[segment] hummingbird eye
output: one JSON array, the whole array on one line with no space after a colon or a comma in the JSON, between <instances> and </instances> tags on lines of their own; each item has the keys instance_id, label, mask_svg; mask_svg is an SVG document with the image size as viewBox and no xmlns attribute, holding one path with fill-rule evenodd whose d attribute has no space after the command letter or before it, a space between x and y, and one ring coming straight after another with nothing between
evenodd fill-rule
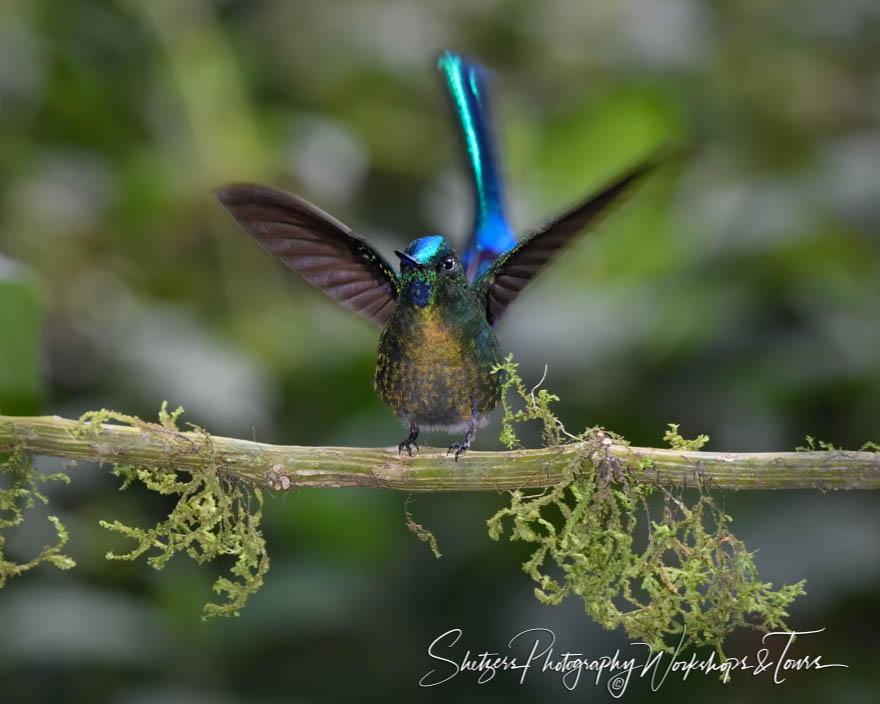
<instances>
[{"instance_id":1,"label":"hummingbird eye","mask_svg":"<svg viewBox=\"0 0 880 704\"><path fill-rule=\"evenodd\" d=\"M443 271L449 273L453 272L456 268L456 262L453 257L448 257L442 260L441 265Z\"/></svg>"}]
</instances>

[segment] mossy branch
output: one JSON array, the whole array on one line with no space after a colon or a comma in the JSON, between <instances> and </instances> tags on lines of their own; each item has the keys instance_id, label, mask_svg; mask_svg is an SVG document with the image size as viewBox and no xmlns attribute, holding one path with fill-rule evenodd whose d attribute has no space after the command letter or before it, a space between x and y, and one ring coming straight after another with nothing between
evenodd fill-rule
<instances>
[{"instance_id":1,"label":"mossy branch","mask_svg":"<svg viewBox=\"0 0 880 704\"><path fill-rule=\"evenodd\" d=\"M623 627L630 636L660 648L671 648L669 639L686 632L685 645L712 645L721 653L724 637L737 627L784 628L788 605L804 591L803 581L779 587L760 581L751 554L729 529L732 518L718 507L712 489L880 489L880 454L876 443L868 443L858 452L847 452L808 437L808 447L794 453L737 454L701 452L709 436L686 440L671 423L664 437L671 449L636 448L612 432L593 427L575 436L567 431L549 406L559 398L537 385L527 389L510 357L494 369L502 382L502 440L508 452L470 452L457 463L442 450L424 449L414 457L401 457L395 448L282 447L214 436L199 428L184 432L176 425L182 409L170 414L163 403L157 424L108 410L87 413L77 421L56 417L23 418L0 416L0 453L10 453L0 469L11 481L10 488L0 490L0 528L17 526L34 499L45 500L37 484L57 477L43 477L27 459L36 454L113 464L113 472L124 479L121 489L138 480L158 493L177 496L177 503L164 520L146 529L114 521L100 524L135 541L132 551L107 558L133 560L144 554L157 570L180 552L202 564L223 556L234 559L229 578L219 577L213 589L226 596L225 604L206 604L204 616L235 615L261 584L270 564L260 526L264 488L283 491L298 487L374 487L412 492L510 490L511 502L487 521L490 538L530 542L534 551L522 567L536 581L535 596L544 603L556 604L571 594L582 599L591 618L606 628ZM28 563L6 560L0 538L0 583L45 561L67 569L73 562L60 552L68 536L57 519L52 518L60 540ZM546 448L519 450L515 424L540 421ZM404 505L407 527L441 556L432 532L417 523Z\"/></svg>"},{"instance_id":2,"label":"mossy branch","mask_svg":"<svg viewBox=\"0 0 880 704\"><path fill-rule=\"evenodd\" d=\"M147 552L149 565L160 570L174 555L182 552L200 564L224 557L233 559L228 577L220 577L214 582L213 591L226 596L223 603L207 603L204 608L204 617L237 615L250 596L258 590L269 567L269 560L260 526L263 494L253 483L224 472L217 466L212 437L200 428L188 433L179 432L177 421L183 409L170 413L163 402L158 423L147 423L135 417L106 410L88 413L67 429L72 439L103 440L107 419L123 422L142 433L162 438L165 458L136 464L114 460L112 472L123 480L121 490L138 481L159 494L177 496L177 502L165 519L148 529L131 526L117 520L99 522L101 526L135 541L136 546L125 554L107 552L109 560L134 560ZM5 489L0 482L0 529L15 527L24 521L23 510L33 507L35 498L47 504L47 499L38 489L39 484L53 480L69 481L68 475L61 473L47 477L38 472L30 460L31 454L54 454L50 452L31 452L25 442L15 441L13 451L4 459L5 446L0 445L0 479L8 478L11 486ZM10 576L16 576L45 562L65 570L74 566L73 560L60 552L68 540L67 531L56 516L48 516L57 531L58 543L53 547L46 547L32 560L23 563L7 559L2 550L6 538L0 533L0 588ZM168 459L182 453L188 455L197 454L201 462L181 472ZM108 437L118 441L111 431Z\"/></svg>"},{"instance_id":3,"label":"mossy branch","mask_svg":"<svg viewBox=\"0 0 880 704\"><path fill-rule=\"evenodd\" d=\"M470 451L456 462L443 449L425 448L412 458L398 455L397 448L371 448L280 446L210 435L201 430L186 432L139 422L128 426L100 423L100 433L79 433L80 422L55 416L19 417L0 415L0 453L20 452L94 462L141 466L158 466L189 472L205 468L204 445L210 440L213 464L226 478L234 478L259 487L281 488L304 487L371 487L411 492L476 491L553 487L563 480L572 460L584 451L585 444L576 442L552 447L494 452ZM615 459L643 480L663 486L693 486L698 476L714 487L728 489L880 489L880 453L873 451L849 451L837 450L761 453L723 453L676 449L649 448L610 444L600 454Z\"/></svg>"}]
</instances>

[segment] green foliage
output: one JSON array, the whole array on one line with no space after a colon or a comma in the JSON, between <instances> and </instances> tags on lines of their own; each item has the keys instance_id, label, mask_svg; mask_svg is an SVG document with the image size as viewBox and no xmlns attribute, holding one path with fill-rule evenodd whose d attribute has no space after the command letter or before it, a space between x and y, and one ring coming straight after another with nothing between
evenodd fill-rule
<instances>
[{"instance_id":1,"label":"green foliage","mask_svg":"<svg viewBox=\"0 0 880 704\"><path fill-rule=\"evenodd\" d=\"M411 498L409 496L404 504L406 524L409 531L413 533L423 542L427 543L435 557L439 559L443 555L439 550L437 541L432 531L415 522L411 512L407 508Z\"/></svg>"},{"instance_id":2,"label":"green foliage","mask_svg":"<svg viewBox=\"0 0 880 704\"><path fill-rule=\"evenodd\" d=\"M108 553L106 558L114 560L133 560L150 551L156 551L148 559L148 565L161 570L175 554L183 553L201 564L223 557L235 559L230 571L233 578L219 577L212 587L215 592L227 596L223 603L207 603L202 618L237 615L252 594L258 590L269 567L269 561L260 527L263 499L261 491L231 477L224 476L215 459L210 435L198 428L194 438L178 431L176 423L183 409L169 413L164 402L159 414L160 424L146 423L136 418L105 410L85 414L80 419L78 432L100 434L101 423L111 420L128 423L145 432L163 434L169 456L179 453L197 454L205 460L201 469L184 476L172 469L159 466L115 465L112 473L124 479L120 491L137 481L163 495L178 495L177 503L165 519L149 529L129 526L119 521L100 521L103 527L122 534L136 542L136 547L124 554Z\"/></svg>"},{"instance_id":3,"label":"green foliage","mask_svg":"<svg viewBox=\"0 0 880 704\"><path fill-rule=\"evenodd\" d=\"M830 442L817 439L810 435L805 436L806 446L796 446L795 451L802 452L829 451L829 452L842 451L842 447L837 446ZM880 452L880 443L872 441L867 441L858 448L858 451L865 452Z\"/></svg>"},{"instance_id":4,"label":"green foliage","mask_svg":"<svg viewBox=\"0 0 880 704\"><path fill-rule=\"evenodd\" d=\"M544 422L545 438L558 437L581 443L583 450L574 458L566 478L555 487L535 493L511 491L511 504L488 520L489 536L498 541L511 519L509 538L535 544L535 550L522 567L538 584L534 593L541 602L555 605L572 593L583 600L587 613L606 629L622 626L630 637L645 641L657 649L671 649L686 628L685 645L711 645L721 652L725 637L738 626L749 625L762 629L783 628L788 606L803 590L803 581L777 589L759 580L751 554L729 530L730 517L720 510L701 481L698 496L689 503L683 490L675 491L633 479L633 474L609 453L610 446L623 440L597 427L576 436L568 434L547 406L556 398L545 392L526 391L510 356L498 369L508 375L503 388L505 443L516 445L513 423L536 419ZM671 423L666 438L675 449L699 449L709 438L703 435L687 441L678 434L678 426ZM660 493L663 517L653 521L649 497ZM515 391L525 408L514 411L510 390Z\"/></svg>"},{"instance_id":5,"label":"green foliage","mask_svg":"<svg viewBox=\"0 0 880 704\"><path fill-rule=\"evenodd\" d=\"M492 373L502 377L501 401L504 412L500 440L509 450L520 446L513 427L515 423L531 420L540 420L543 424L542 436L546 445L560 444L566 434L562 425L549 408L551 403L560 400L558 396L551 394L545 389L539 389L543 379L528 392L516 371L518 365L513 362L513 355L509 354L503 363L493 368ZM511 389L520 397L526 400L526 408L515 410L511 404Z\"/></svg>"},{"instance_id":6,"label":"green foliage","mask_svg":"<svg viewBox=\"0 0 880 704\"><path fill-rule=\"evenodd\" d=\"M24 521L24 510L33 508L35 498L46 505L49 499L37 489L39 484L51 481L69 482L69 477L61 473L46 476L36 470L29 456L16 450L0 466L0 475L9 482L9 488L0 488L0 531L16 527ZM20 563L7 559L3 550L6 538L0 532L0 589L4 586L9 577L17 576L43 563L49 563L60 569L71 569L76 563L62 551L68 539L68 533L57 516L49 515L48 519L54 526L59 541L53 546L45 546L38 555L28 562Z\"/></svg>"},{"instance_id":7,"label":"green foliage","mask_svg":"<svg viewBox=\"0 0 880 704\"><path fill-rule=\"evenodd\" d=\"M836 451L842 448L838 448L833 443L821 440L818 440L812 436L808 435L804 437L808 445L796 447L796 451L811 452L823 450L826 451ZM861 448L864 450L868 450L873 443L868 442Z\"/></svg>"},{"instance_id":8,"label":"green foliage","mask_svg":"<svg viewBox=\"0 0 880 704\"><path fill-rule=\"evenodd\" d=\"M559 398L538 385L526 388L510 355L492 372L502 376L503 440L511 448L518 446L515 423L540 420L546 444L578 443L563 482L540 492L513 491L510 504L488 520L489 536L498 541L510 524L509 539L530 542L536 547L522 568L538 583L534 593L541 602L555 605L572 593L583 599L587 612L606 629L623 626L627 633L658 648L670 648L684 630L686 645L722 647L725 637L738 626L750 625L760 629L783 628L788 606L803 590L803 581L777 589L759 580L751 554L729 530L731 518L718 507L701 475L696 475L696 496L640 479L652 465L650 459L625 467L612 452L612 446L627 444L620 436L595 426L576 436L567 432L550 407ZM226 600L205 605L204 617L236 615L262 582L270 564L260 526L263 496L260 490L226 474L214 451L212 437L200 427L186 434L177 429L182 408L170 413L163 403L157 424L104 409L82 415L74 434L100 436L104 422L115 421L130 425L139 433L161 437L165 455L150 464L116 464L113 469L125 489L137 481L158 494L178 497L167 517L151 528L132 527L118 520L100 525L133 540L136 546L124 554L109 552L107 559L134 560L149 552L148 564L160 570L179 552L201 564L223 557L232 560L229 577L219 577L213 589ZM49 480L69 481L65 474L42 476L23 453L15 452L0 467L12 486L0 492L0 529L17 526L36 499L46 502L36 485ZM74 562L61 553L68 535L56 517L51 516L59 541L25 564L8 561L0 551L0 583L45 561L65 570ZM709 440L704 434L690 441L681 436L677 424L670 424L664 439L676 450L695 451ZM407 527L440 558L437 542L432 533L417 523L404 505ZM196 469L182 472L172 468L181 457L197 458ZM807 437L809 449L835 450L830 444ZM277 475L269 471L269 485L287 489ZM877 449L873 442L863 449Z\"/></svg>"},{"instance_id":9,"label":"green foliage","mask_svg":"<svg viewBox=\"0 0 880 704\"><path fill-rule=\"evenodd\" d=\"M662 439L669 444L672 449L688 451L699 451L709 440L709 435L701 434L694 439L688 440L678 433L679 424L669 423L668 428Z\"/></svg>"}]
</instances>

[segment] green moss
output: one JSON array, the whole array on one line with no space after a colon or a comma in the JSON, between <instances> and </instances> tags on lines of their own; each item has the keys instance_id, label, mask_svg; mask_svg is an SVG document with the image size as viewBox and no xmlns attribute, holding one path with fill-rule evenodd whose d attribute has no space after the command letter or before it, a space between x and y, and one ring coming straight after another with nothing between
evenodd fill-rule
<instances>
[{"instance_id":1,"label":"green moss","mask_svg":"<svg viewBox=\"0 0 880 704\"><path fill-rule=\"evenodd\" d=\"M581 599L589 616L608 630L622 625L629 636L668 650L678 643L682 630L686 628L685 645L711 645L720 652L725 638L736 627L748 625L762 629L783 628L788 606L803 590L803 581L777 589L759 580L752 556L729 529L731 518L718 508L707 487L698 480L699 490L694 497L635 478L644 466L625 467L608 452L610 444L626 444L620 437L596 427L576 436L567 433L549 408L554 395L527 389L517 375L517 365L509 357L497 370L506 375L502 399L505 411L502 439L511 447L517 444L513 424L534 419L543 422L545 439L580 443L581 451L576 454L563 481L551 489L530 493L519 490L511 492L511 503L488 520L489 536L496 541L506 534L512 539L531 543L536 547L522 568L538 583L534 593L542 603L557 604L571 594ZM705 435L689 441L681 437L672 423L665 437L675 449L698 449L709 439ZM661 515L652 518L649 497L660 493Z\"/></svg>"},{"instance_id":2,"label":"green moss","mask_svg":"<svg viewBox=\"0 0 880 704\"><path fill-rule=\"evenodd\" d=\"M687 451L699 451L709 440L709 435L701 434L694 439L688 440L678 433L679 424L670 423L662 439L673 449Z\"/></svg>"},{"instance_id":3,"label":"green moss","mask_svg":"<svg viewBox=\"0 0 880 704\"><path fill-rule=\"evenodd\" d=\"M805 446L799 446L794 449L800 452L812 452L820 450L831 451L836 451L840 449L832 443L816 439L808 434L805 438L807 445ZM868 446L873 443L868 443L861 449L869 449Z\"/></svg>"},{"instance_id":4,"label":"green moss","mask_svg":"<svg viewBox=\"0 0 880 704\"><path fill-rule=\"evenodd\" d=\"M177 502L166 518L151 528L133 527L118 520L99 522L103 527L122 534L137 544L132 550L124 554L108 553L106 558L114 560L133 560L149 552L148 565L161 570L175 554L184 554L201 564L220 558L233 559L229 572L232 578L219 577L213 585L214 592L225 595L223 603L207 603L204 608L203 617L238 615L250 596L258 590L269 567L269 560L260 527L263 498L260 490L224 474L217 464L210 435L196 427L196 441L178 431L176 422L184 410L180 408L170 414L163 402L158 424L147 423L136 418L106 410L88 413L80 418L78 432L99 434L103 423L111 420L131 424L145 432L162 434L170 456L179 453L198 454L203 460L202 468L191 473L179 473L173 469L160 466L115 465L112 472L124 480L119 490L124 490L134 482L141 482L149 489L164 495L177 495Z\"/></svg>"},{"instance_id":5,"label":"green moss","mask_svg":"<svg viewBox=\"0 0 880 704\"><path fill-rule=\"evenodd\" d=\"M3 534L7 529L19 526L24 520L24 511L34 507L35 499L44 504L48 504L48 499L38 488L40 484L52 481L70 482L67 474L59 473L47 476L36 470L29 456L17 449L0 464L0 476L9 487L0 488L0 589L4 586L8 578L20 575L42 563L51 564L60 569L71 569L76 563L62 551L68 540L68 533L58 517L51 515L47 517L55 529L58 541L54 546L44 547L41 552L28 562L18 562L8 559L4 552L6 538Z\"/></svg>"},{"instance_id":6,"label":"green moss","mask_svg":"<svg viewBox=\"0 0 880 704\"><path fill-rule=\"evenodd\" d=\"M807 445L795 447L795 450L799 452L806 452L827 451L831 452L842 451L844 448L836 446L833 443L817 439L812 436L808 435L805 438ZM867 441L857 450L863 452L880 452L880 443L872 441Z\"/></svg>"},{"instance_id":7,"label":"green moss","mask_svg":"<svg viewBox=\"0 0 880 704\"><path fill-rule=\"evenodd\" d=\"M432 531L431 531L420 524L416 523L411 512L407 509L412 497L408 497L404 504L404 508L406 523L408 530L413 533L423 542L427 543L433 554L438 559L442 557L437 541Z\"/></svg>"},{"instance_id":8,"label":"green moss","mask_svg":"<svg viewBox=\"0 0 880 704\"><path fill-rule=\"evenodd\" d=\"M557 397L539 386L527 388L517 373L517 366L510 356L494 371L502 377L502 439L509 448L517 447L516 423L539 420L547 446L575 445L561 483L540 492L512 491L510 505L488 520L490 537L526 541L535 547L523 568L537 583L535 594L543 603L556 604L571 594L583 600L587 612L605 628L623 627L629 635L659 648L673 645L684 628L688 645L711 645L720 650L727 634L740 625L781 629L789 603L803 591L803 582L777 589L759 580L751 554L729 529L731 518L719 509L700 473L691 484L697 491L673 490L653 483L650 458L626 466L611 453L611 445L626 445L625 439L596 426L576 435L567 432L550 407ZM122 422L161 441L164 454L147 465L115 465L112 472L122 479L121 490L138 481L152 491L177 498L166 518L151 527L135 527L118 520L100 524L134 541L130 552L107 554L108 559L133 560L145 555L149 564L159 570L180 552L201 564L220 558L232 561L228 574L215 581L214 590L225 598L205 606L204 616L236 615L261 584L270 564L260 526L263 495L259 489L225 472L209 434L198 427L184 434L177 428L182 409L169 412L163 403L157 424L104 409L83 415L74 435L100 437L105 422ZM0 488L0 531L21 524L24 510L47 498L37 489L40 482L69 479L63 474L46 477L37 472L25 453L14 452L0 466L0 478L8 479L9 488ZM18 563L6 559L0 534L0 587L11 577L44 562L66 569L74 564L62 551L68 534L55 516L51 516L59 541L28 562ZM664 437L674 449L697 450L709 440L704 434L687 441L671 423ZM267 466L266 483L277 490L289 490L292 481L280 465ZM417 523L404 505L407 526L440 557L434 534ZM176 471L182 457L194 470ZM137 447L137 433L131 433L133 448ZM819 447L830 451L830 444L819 442ZM863 449L879 449L874 442ZM808 437L811 450L817 442Z\"/></svg>"},{"instance_id":9,"label":"green moss","mask_svg":"<svg viewBox=\"0 0 880 704\"><path fill-rule=\"evenodd\" d=\"M540 420L543 424L543 438L545 445L559 445L566 435L562 425L550 409L550 404L560 398L540 388L541 382L528 391L516 371L518 365L513 362L513 356L509 353L504 363L493 368L492 373L502 377L501 401L504 413L500 440L509 450L521 446L514 431L514 424L528 420ZM526 401L526 408L517 410L513 408L511 396L518 397Z\"/></svg>"}]
</instances>

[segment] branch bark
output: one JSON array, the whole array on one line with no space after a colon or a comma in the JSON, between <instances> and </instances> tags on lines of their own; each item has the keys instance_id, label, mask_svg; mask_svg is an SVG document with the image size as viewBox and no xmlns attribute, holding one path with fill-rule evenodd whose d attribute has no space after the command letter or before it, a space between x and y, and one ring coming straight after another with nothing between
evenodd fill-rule
<instances>
[{"instance_id":1,"label":"branch bark","mask_svg":"<svg viewBox=\"0 0 880 704\"><path fill-rule=\"evenodd\" d=\"M99 432L77 430L79 422L56 416L16 417L0 415L0 454L18 449L33 454L102 463L113 463L167 467L184 471L198 471L211 463L225 474L257 485L301 487L371 487L413 492L476 491L547 487L558 483L572 458L584 447L576 444L547 448L501 452L469 452L456 462L442 450L427 447L413 457L398 457L397 448L369 448L278 446L193 432L176 431L145 423L134 426L102 424ZM667 485L694 485L698 473L720 489L880 489L880 453L845 451L758 453L726 453L685 451L611 445L606 452L646 480Z\"/></svg>"}]
</instances>

